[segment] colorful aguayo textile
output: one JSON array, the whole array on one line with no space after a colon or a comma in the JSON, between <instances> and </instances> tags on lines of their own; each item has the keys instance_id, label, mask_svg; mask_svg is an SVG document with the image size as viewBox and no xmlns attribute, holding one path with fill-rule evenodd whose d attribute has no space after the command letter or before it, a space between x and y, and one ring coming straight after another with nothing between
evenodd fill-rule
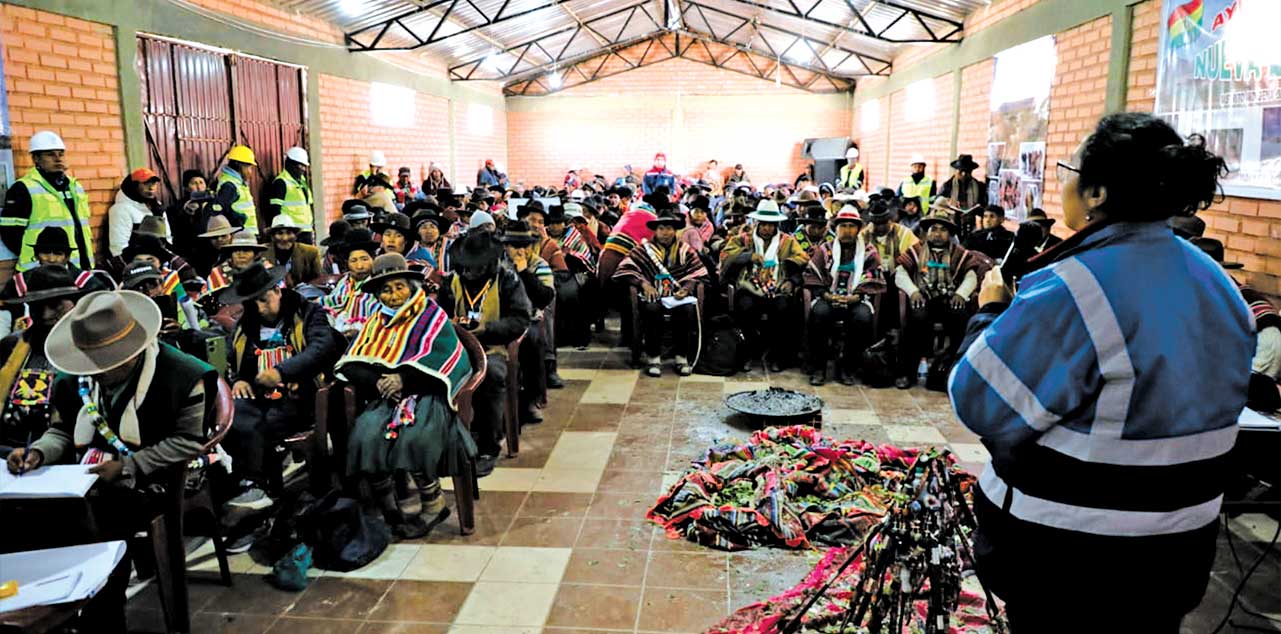
<instances>
[{"instance_id":1,"label":"colorful aguayo textile","mask_svg":"<svg viewBox=\"0 0 1281 634\"><path fill-rule=\"evenodd\" d=\"M662 496L646 517L664 527L670 538L682 538L723 550L740 550L768 546L809 549L817 544L839 546L859 543L868 530L882 519L895 497L884 485L905 479L921 450L874 444L859 440L836 441L805 425L757 430L746 443L727 442L713 447ZM957 472L967 488L973 476Z\"/></svg>"}]
</instances>

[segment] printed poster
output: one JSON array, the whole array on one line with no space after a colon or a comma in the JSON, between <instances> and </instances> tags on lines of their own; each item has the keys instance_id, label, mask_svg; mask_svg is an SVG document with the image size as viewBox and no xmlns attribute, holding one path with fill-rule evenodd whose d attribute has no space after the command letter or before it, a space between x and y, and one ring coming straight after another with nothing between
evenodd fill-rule
<instances>
[{"instance_id":1,"label":"printed poster","mask_svg":"<svg viewBox=\"0 0 1281 634\"><path fill-rule=\"evenodd\" d=\"M1018 223L1025 219L1030 208L1040 205L1046 162L1045 145L1048 133L1050 91L1055 72L1056 58L1054 36L1046 36L1003 51L995 56L995 66L990 106L991 122L989 129L987 168L989 204L1002 205L1008 218Z\"/></svg>"},{"instance_id":2,"label":"printed poster","mask_svg":"<svg viewBox=\"0 0 1281 634\"><path fill-rule=\"evenodd\" d=\"M1281 199L1281 39L1276 31L1281 22L1281 2L1274 0L1162 0L1155 112L1185 136L1201 134L1210 150L1223 157L1231 172L1222 182L1226 194L1257 198Z\"/></svg>"}]
</instances>

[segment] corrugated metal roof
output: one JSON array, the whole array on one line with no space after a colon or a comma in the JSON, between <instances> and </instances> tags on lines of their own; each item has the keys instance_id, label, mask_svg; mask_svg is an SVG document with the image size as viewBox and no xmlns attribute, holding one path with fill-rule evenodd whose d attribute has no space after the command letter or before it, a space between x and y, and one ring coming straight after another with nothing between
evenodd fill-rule
<instances>
[{"instance_id":1,"label":"corrugated metal roof","mask_svg":"<svg viewBox=\"0 0 1281 634\"><path fill-rule=\"evenodd\" d=\"M459 72L477 80L534 71L550 63L588 56L606 48L670 28L679 28L736 46L749 47L765 56L783 56L791 63L822 69L846 77L876 73L904 47L916 42L943 39L959 40L962 20L990 0L671 0L681 6L681 24L664 25L666 0L273 0L280 7L333 22L367 47L379 37L377 47L414 47L423 54L444 59L452 68L468 67Z\"/></svg>"}]
</instances>

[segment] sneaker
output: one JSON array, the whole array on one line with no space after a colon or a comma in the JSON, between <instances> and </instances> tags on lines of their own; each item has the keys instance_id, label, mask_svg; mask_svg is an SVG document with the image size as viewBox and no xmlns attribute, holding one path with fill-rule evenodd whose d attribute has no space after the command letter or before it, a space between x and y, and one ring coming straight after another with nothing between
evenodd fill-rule
<instances>
[{"instance_id":1,"label":"sneaker","mask_svg":"<svg viewBox=\"0 0 1281 634\"><path fill-rule=\"evenodd\" d=\"M546 384L548 389L560 389L566 387L563 380L558 374L556 361L544 361L546 373Z\"/></svg>"},{"instance_id":2,"label":"sneaker","mask_svg":"<svg viewBox=\"0 0 1281 634\"><path fill-rule=\"evenodd\" d=\"M648 357L646 361L647 366L646 371L647 376L653 377L657 377L661 376L661 358L657 357Z\"/></svg>"},{"instance_id":3,"label":"sneaker","mask_svg":"<svg viewBox=\"0 0 1281 634\"><path fill-rule=\"evenodd\" d=\"M492 474L496 466L498 459L498 454L491 455L483 454L476 457L476 474L477 478L482 478Z\"/></svg>"},{"instance_id":4,"label":"sneaker","mask_svg":"<svg viewBox=\"0 0 1281 634\"><path fill-rule=\"evenodd\" d=\"M812 386L823 386L826 382L826 371L816 370L810 374L809 383Z\"/></svg>"},{"instance_id":5,"label":"sneaker","mask_svg":"<svg viewBox=\"0 0 1281 634\"><path fill-rule=\"evenodd\" d=\"M298 461L294 460L292 453L284 467L282 474L282 481L288 482L293 475L306 466L306 460Z\"/></svg>"},{"instance_id":6,"label":"sneaker","mask_svg":"<svg viewBox=\"0 0 1281 634\"><path fill-rule=\"evenodd\" d=\"M259 510L271 507L275 503L264 490L255 486L246 490L226 503L228 506L240 509L246 509Z\"/></svg>"},{"instance_id":7,"label":"sneaker","mask_svg":"<svg viewBox=\"0 0 1281 634\"><path fill-rule=\"evenodd\" d=\"M910 380L906 377L900 377L895 380L895 386L897 389L904 390L910 389L911 385Z\"/></svg>"},{"instance_id":8,"label":"sneaker","mask_svg":"<svg viewBox=\"0 0 1281 634\"><path fill-rule=\"evenodd\" d=\"M258 540L266 537L269 525L265 522L248 520L241 522L224 536L226 549L229 554L239 554L249 551Z\"/></svg>"},{"instance_id":9,"label":"sneaker","mask_svg":"<svg viewBox=\"0 0 1281 634\"><path fill-rule=\"evenodd\" d=\"M692 369L686 357L682 355L677 355L675 358L675 364L677 372L680 376L690 376L692 373Z\"/></svg>"},{"instance_id":10,"label":"sneaker","mask_svg":"<svg viewBox=\"0 0 1281 634\"><path fill-rule=\"evenodd\" d=\"M531 406L524 411L520 417L520 425L534 425L542 423L544 421L544 417L539 409Z\"/></svg>"},{"instance_id":11,"label":"sneaker","mask_svg":"<svg viewBox=\"0 0 1281 634\"><path fill-rule=\"evenodd\" d=\"M843 385L848 386L852 386L856 385L856 373L848 370L838 370L838 381Z\"/></svg>"}]
</instances>

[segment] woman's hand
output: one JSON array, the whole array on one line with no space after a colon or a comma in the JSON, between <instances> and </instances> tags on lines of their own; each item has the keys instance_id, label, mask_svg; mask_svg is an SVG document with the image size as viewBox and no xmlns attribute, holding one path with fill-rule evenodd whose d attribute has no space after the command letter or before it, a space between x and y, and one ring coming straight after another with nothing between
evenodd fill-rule
<instances>
[{"instance_id":1,"label":"woman's hand","mask_svg":"<svg viewBox=\"0 0 1281 634\"><path fill-rule=\"evenodd\" d=\"M955 311L963 310L968 300L964 297L958 294L954 294L950 301L951 308Z\"/></svg>"},{"instance_id":2,"label":"woman's hand","mask_svg":"<svg viewBox=\"0 0 1281 634\"><path fill-rule=\"evenodd\" d=\"M247 381L236 381L232 387L232 392L233 398L242 399L252 399L254 395L252 386Z\"/></svg>"},{"instance_id":3,"label":"woman's hand","mask_svg":"<svg viewBox=\"0 0 1281 634\"><path fill-rule=\"evenodd\" d=\"M403 380L400 375L396 373L383 375L377 382L377 388L381 396L388 399L397 399L403 388Z\"/></svg>"},{"instance_id":4,"label":"woman's hand","mask_svg":"<svg viewBox=\"0 0 1281 634\"><path fill-rule=\"evenodd\" d=\"M926 300L923 294L919 290L911 295L910 300L910 307L917 310L922 309L926 306Z\"/></svg>"},{"instance_id":5,"label":"woman's hand","mask_svg":"<svg viewBox=\"0 0 1281 634\"><path fill-rule=\"evenodd\" d=\"M1012 292L1005 283L1000 267L993 267L984 277L979 294L979 303L981 307L991 303L1009 303L1012 299Z\"/></svg>"},{"instance_id":6,"label":"woman's hand","mask_svg":"<svg viewBox=\"0 0 1281 634\"><path fill-rule=\"evenodd\" d=\"M644 300L648 302L652 302L658 300L658 292L655 287L647 282L643 282L641 288L641 294Z\"/></svg>"},{"instance_id":7,"label":"woman's hand","mask_svg":"<svg viewBox=\"0 0 1281 634\"><path fill-rule=\"evenodd\" d=\"M119 478L123 471L123 462L119 460L110 460L97 464L88 469L88 473L98 475L100 479L107 483L112 482Z\"/></svg>"},{"instance_id":8,"label":"woman's hand","mask_svg":"<svg viewBox=\"0 0 1281 634\"><path fill-rule=\"evenodd\" d=\"M674 294L675 299L683 299L691 294L686 288L679 288Z\"/></svg>"}]
</instances>

